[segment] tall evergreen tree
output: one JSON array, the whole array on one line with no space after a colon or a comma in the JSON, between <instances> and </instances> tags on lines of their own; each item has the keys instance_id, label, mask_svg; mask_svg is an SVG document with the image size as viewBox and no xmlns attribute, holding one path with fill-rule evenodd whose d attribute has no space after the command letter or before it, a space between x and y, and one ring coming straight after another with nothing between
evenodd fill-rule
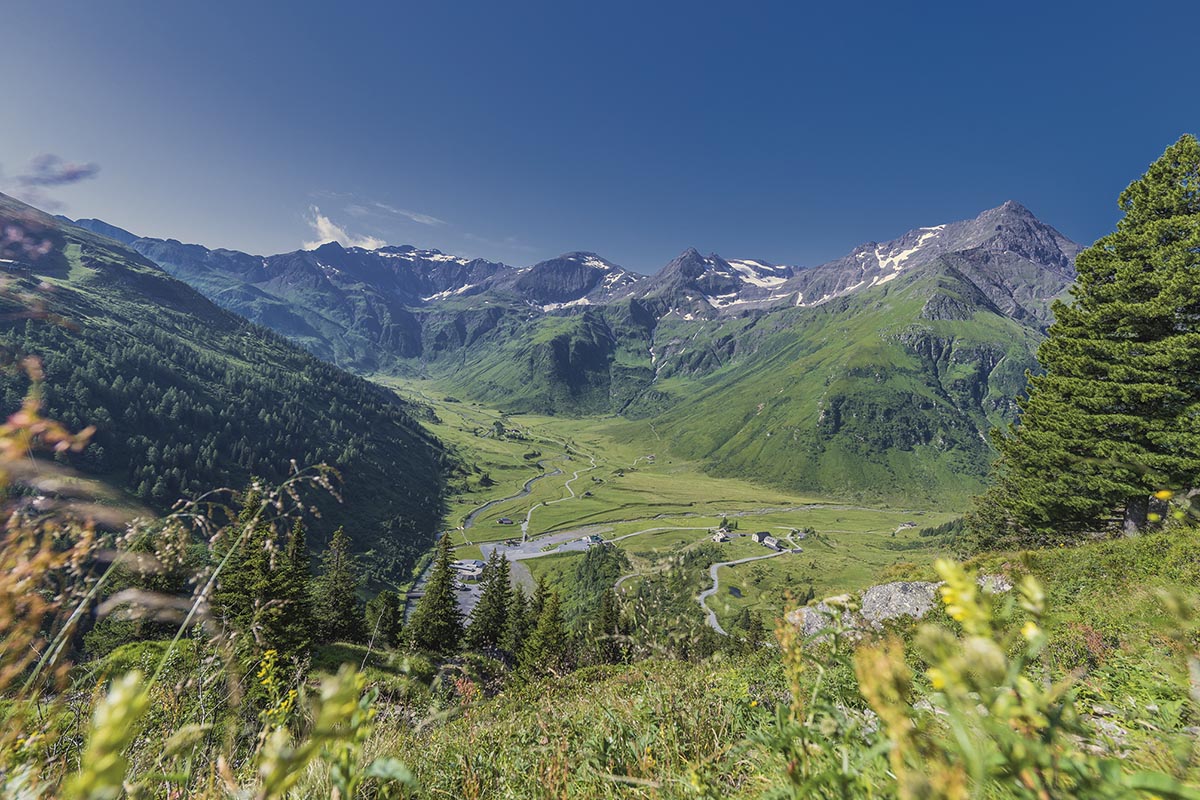
<instances>
[{"instance_id":1,"label":"tall evergreen tree","mask_svg":"<svg viewBox=\"0 0 1200 800\"><path fill-rule=\"evenodd\" d=\"M558 592L552 590L545 597L536 625L528 636L521 654L520 669L529 676L534 677L548 673L557 675L563 673L569 665L569 650L570 642L561 613L561 602Z\"/></svg>"},{"instance_id":2,"label":"tall evergreen tree","mask_svg":"<svg viewBox=\"0 0 1200 800\"><path fill-rule=\"evenodd\" d=\"M357 642L363 639L363 613L357 594L361 584L361 578L357 564L350 551L350 538L340 526L335 532L327 549L321 556L321 572L312 585L312 603L316 637L320 642L348 641Z\"/></svg>"},{"instance_id":3,"label":"tall evergreen tree","mask_svg":"<svg viewBox=\"0 0 1200 800\"><path fill-rule=\"evenodd\" d=\"M622 655L620 621L620 615L616 595L611 587L605 589L601 594L592 632L598 659L601 663L618 663Z\"/></svg>"},{"instance_id":4,"label":"tall evergreen tree","mask_svg":"<svg viewBox=\"0 0 1200 800\"><path fill-rule=\"evenodd\" d=\"M297 518L288 537L287 550L284 555L278 593L283 601L283 623L284 645L291 652L299 654L311 647L313 630L312 607L312 577L308 568L308 542L304 523Z\"/></svg>"},{"instance_id":5,"label":"tall evergreen tree","mask_svg":"<svg viewBox=\"0 0 1200 800\"><path fill-rule=\"evenodd\" d=\"M512 588L506 612L505 627L500 640L500 649L515 661L519 659L531 625L529 602L521 588L517 586Z\"/></svg>"},{"instance_id":6,"label":"tall evergreen tree","mask_svg":"<svg viewBox=\"0 0 1200 800\"><path fill-rule=\"evenodd\" d=\"M298 520L288 537L279 536L271 526L261 521L262 499L259 493L251 491L246 494L230 539L216 548L214 554L224 565L213 600L217 613L236 634L234 649L244 669L252 669L266 650L274 650L285 659L302 659L311 644L308 567L308 557L303 525Z\"/></svg>"},{"instance_id":7,"label":"tall evergreen tree","mask_svg":"<svg viewBox=\"0 0 1200 800\"><path fill-rule=\"evenodd\" d=\"M1200 329L1200 145L1194 136L1184 136L1120 195L1119 206L1124 213L1115 230L1079 255L1072 303L1055 303L1055 320L1037 354L1045 375L1031 376L1019 419L996 442L1001 455L994 474L994 487L980 499L970 521L980 546L1041 543L1059 536L1104 529L1123 517L1126 534L1145 525L1150 495L1157 490L1192 488L1200 474Z\"/></svg>"},{"instance_id":8,"label":"tall evergreen tree","mask_svg":"<svg viewBox=\"0 0 1200 800\"><path fill-rule=\"evenodd\" d=\"M497 550L493 550L483 574L481 596L471 615L470 623L466 629L465 644L468 648L482 652L493 652L498 648L504 633L510 599L510 566L506 557Z\"/></svg>"},{"instance_id":9,"label":"tall evergreen tree","mask_svg":"<svg viewBox=\"0 0 1200 800\"><path fill-rule=\"evenodd\" d=\"M528 609L534 624L535 624L541 613L546 600L549 594L549 588L543 575L537 579L532 596L529 598Z\"/></svg>"},{"instance_id":10,"label":"tall evergreen tree","mask_svg":"<svg viewBox=\"0 0 1200 800\"><path fill-rule=\"evenodd\" d=\"M398 594L390 590L383 590L367 603L365 611L366 633L368 642L379 648L393 647L399 644L403 623L403 608Z\"/></svg>"},{"instance_id":11,"label":"tall evergreen tree","mask_svg":"<svg viewBox=\"0 0 1200 800\"><path fill-rule=\"evenodd\" d=\"M439 542L436 556L425 589L425 595L419 599L406 628L408 642L410 647L443 655L449 654L457 650L463 634L463 622L455 591L455 578L452 567L452 547L449 535L443 535Z\"/></svg>"}]
</instances>

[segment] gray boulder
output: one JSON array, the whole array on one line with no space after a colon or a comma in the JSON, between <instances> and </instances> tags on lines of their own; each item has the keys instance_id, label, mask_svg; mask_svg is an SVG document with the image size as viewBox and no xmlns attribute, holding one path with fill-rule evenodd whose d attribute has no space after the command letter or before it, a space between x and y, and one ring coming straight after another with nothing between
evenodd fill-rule
<instances>
[{"instance_id":1,"label":"gray boulder","mask_svg":"<svg viewBox=\"0 0 1200 800\"><path fill-rule=\"evenodd\" d=\"M901 581L869 587L862 595L860 613L863 620L874 627L881 622L903 616L921 618L935 606L938 583L917 581L911 582Z\"/></svg>"}]
</instances>

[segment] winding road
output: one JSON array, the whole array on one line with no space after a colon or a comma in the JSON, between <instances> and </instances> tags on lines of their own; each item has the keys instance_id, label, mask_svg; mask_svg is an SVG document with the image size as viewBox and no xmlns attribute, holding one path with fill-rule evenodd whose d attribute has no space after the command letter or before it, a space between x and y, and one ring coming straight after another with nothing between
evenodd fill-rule
<instances>
[{"instance_id":1,"label":"winding road","mask_svg":"<svg viewBox=\"0 0 1200 800\"><path fill-rule=\"evenodd\" d=\"M783 550L770 553L765 555L749 557L730 561L712 564L709 569L709 573L714 585L699 594L697 599L706 616L706 622L713 630L722 635L729 635L719 623L715 612L707 606L707 599L715 594L719 589L719 583L718 572L720 568L771 558L783 555L790 551Z\"/></svg>"},{"instance_id":2,"label":"winding road","mask_svg":"<svg viewBox=\"0 0 1200 800\"><path fill-rule=\"evenodd\" d=\"M488 501L475 509L465 518L462 526L464 530L471 528L474 524L478 516L493 506L531 494L533 484L543 479L563 474L562 470L556 467L552 472L544 472L527 480L520 491L512 495ZM536 463L545 471L547 460L540 460Z\"/></svg>"},{"instance_id":3,"label":"winding road","mask_svg":"<svg viewBox=\"0 0 1200 800\"><path fill-rule=\"evenodd\" d=\"M598 466L595 456L580 453L589 459L591 466L573 472L563 485L569 496L537 503L529 508L521 525L522 535L520 544L510 546L499 542L486 542L479 544L485 561L493 550L501 550L513 564L514 570L521 568L523 583L532 583L528 570L519 561L574 549L586 549L587 544L579 541L580 535L596 526L542 535L530 541L529 528L534 511L538 508L579 498L572 485L582 474L595 470ZM563 457L559 456L552 459L543 459L536 462L543 472L528 479L517 493L489 501L475 508L464 518L462 528L464 532L474 526L481 515L496 506L531 494L535 483L544 479L564 474L564 470L556 466L552 471L546 471L550 461ZM708 567L713 586L700 593L697 599L706 616L706 623L719 634L728 635L706 602L719 590L718 569L782 555L789 551L779 551L762 555L716 563ZM657 526L606 539L605 543L613 543L646 534L667 531L703 531L709 527ZM741 517L830 506L815 504L799 507L750 509L726 514L731 517ZM473 586L461 593L459 603L464 613L469 614L477 599L478 587ZM413 595L421 590L428 575L428 568L417 582L404 611L411 612ZM643 519L648 520L671 517L702 516L694 511L680 514L662 514ZM619 577L613 586L615 590L627 580L645 573L632 573ZM635 466L639 461L649 459L643 456L634 461Z\"/></svg>"}]
</instances>

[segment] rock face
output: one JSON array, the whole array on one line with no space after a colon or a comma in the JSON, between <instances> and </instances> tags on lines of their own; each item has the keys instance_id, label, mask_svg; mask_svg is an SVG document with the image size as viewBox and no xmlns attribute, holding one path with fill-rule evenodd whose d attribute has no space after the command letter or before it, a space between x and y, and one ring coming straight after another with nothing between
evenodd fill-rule
<instances>
[{"instance_id":1,"label":"rock face","mask_svg":"<svg viewBox=\"0 0 1200 800\"><path fill-rule=\"evenodd\" d=\"M857 613L842 611L842 624L849 629L863 630L876 629L885 621L907 616L916 619L922 618L934 608L937 602L937 591L942 582L900 581L868 587L859 598ZM814 605L793 610L787 616L788 622L802 629L804 636L814 636L829 627L838 611L849 603L849 596L844 595L824 600ZM980 588L987 594L1001 594L1010 591L1014 584L1006 575L980 575L978 581Z\"/></svg>"},{"instance_id":2,"label":"rock face","mask_svg":"<svg viewBox=\"0 0 1200 800\"><path fill-rule=\"evenodd\" d=\"M796 609L788 613L786 618L789 623L800 628L806 637L813 636L831 626L837 611L824 600L815 605ZM851 621L851 616L847 612L843 612L843 623L848 626Z\"/></svg>"},{"instance_id":3,"label":"rock face","mask_svg":"<svg viewBox=\"0 0 1200 800\"><path fill-rule=\"evenodd\" d=\"M351 370L435 379L451 390L508 411L652 418L657 432L681 458L704 462L719 475L756 479L797 492L842 496L859 492L891 501L957 503L979 491L994 453L987 432L1011 422L1048 320L1051 304L1073 281L1072 264L1079 247L1014 202L965 220L915 229L891 241L866 243L842 258L809 269L687 250L652 277L632 273L591 252L573 252L520 268L406 245L367 249L330 242L311 250L265 256L137 237L128 245L220 305L281 334L320 358ZM96 220L79 220L79 226L127 240L134 234Z\"/></svg>"},{"instance_id":4,"label":"rock face","mask_svg":"<svg viewBox=\"0 0 1200 800\"><path fill-rule=\"evenodd\" d=\"M936 591L939 584L931 582L895 582L871 587L864 592L862 596L860 614L865 621L873 625L902 616L921 618L933 608L936 598Z\"/></svg>"}]
</instances>

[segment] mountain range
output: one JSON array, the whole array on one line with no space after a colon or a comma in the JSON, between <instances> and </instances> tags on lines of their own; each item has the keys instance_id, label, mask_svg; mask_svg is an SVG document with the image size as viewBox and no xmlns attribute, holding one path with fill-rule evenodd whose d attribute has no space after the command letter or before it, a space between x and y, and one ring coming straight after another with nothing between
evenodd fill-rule
<instances>
[{"instance_id":1,"label":"mountain range","mask_svg":"<svg viewBox=\"0 0 1200 800\"><path fill-rule=\"evenodd\" d=\"M393 393L320 360L277 334L221 308L121 243L122 232L90 221L104 236L54 218L0 194L0 351L7 360L33 354L43 359L46 413L77 430L93 424L97 431L84 453L58 455L82 473L96 476L159 512L169 511L177 500L225 487L241 491L253 475L278 483L299 467L325 463L338 469L342 503L322 490L303 493L322 513L311 519L311 543L319 548L335 526L345 525L360 552L374 551L368 562L372 579L385 580L403 576L430 542L440 521L446 457L440 444L426 433L410 408ZM0 394L7 409L19 408L29 383L18 371L0 371Z\"/></svg>"},{"instance_id":2,"label":"mountain range","mask_svg":"<svg viewBox=\"0 0 1200 800\"><path fill-rule=\"evenodd\" d=\"M135 235L96 219L73 223L123 243L223 307L280 333L319 357L353 371L433 378L449 390L516 412L620 415L630 437L651 429L681 456L706 460L713 471L844 496L959 498L977 488L992 454L986 432L1012 418L1027 369L1036 369L1034 351L1051 319L1050 306L1074 280L1073 261L1081 247L1012 201L967 220L918 228L889 241L864 243L835 261L805 268L686 250L654 275L635 274L593 253L573 252L523 268L403 245L370 250L333 244L266 257Z\"/></svg>"}]
</instances>

